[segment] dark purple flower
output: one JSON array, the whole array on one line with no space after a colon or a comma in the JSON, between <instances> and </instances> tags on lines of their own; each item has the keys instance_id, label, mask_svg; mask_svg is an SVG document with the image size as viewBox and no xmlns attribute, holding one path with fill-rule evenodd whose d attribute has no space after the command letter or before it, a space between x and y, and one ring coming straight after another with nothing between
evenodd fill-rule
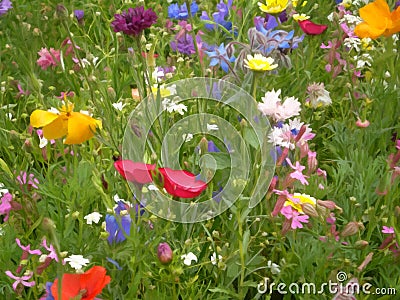
<instances>
[{"instance_id":1,"label":"dark purple flower","mask_svg":"<svg viewBox=\"0 0 400 300\"><path fill-rule=\"evenodd\" d=\"M175 36L175 41L170 42L171 49L176 52L179 52L183 54L190 55L191 55L197 52L194 45L192 36L190 34L186 33L180 36L178 35Z\"/></svg>"},{"instance_id":2,"label":"dark purple flower","mask_svg":"<svg viewBox=\"0 0 400 300\"><path fill-rule=\"evenodd\" d=\"M399 7L400 5L400 1L396 1L395 4L395 8L394 6L395 9Z\"/></svg>"},{"instance_id":3,"label":"dark purple flower","mask_svg":"<svg viewBox=\"0 0 400 300\"><path fill-rule=\"evenodd\" d=\"M83 20L84 16L84 11L82 10L74 10L74 15L79 23L80 22Z\"/></svg>"},{"instance_id":4,"label":"dark purple flower","mask_svg":"<svg viewBox=\"0 0 400 300\"><path fill-rule=\"evenodd\" d=\"M133 8L129 8L128 11L123 11L122 14L115 14L114 16L115 20L110 23L115 33L116 32L122 32L129 35L137 36L141 34L143 30L150 27L152 24L156 23L157 16L153 10L151 9L144 10L143 6Z\"/></svg>"},{"instance_id":5,"label":"dark purple flower","mask_svg":"<svg viewBox=\"0 0 400 300\"><path fill-rule=\"evenodd\" d=\"M12 8L12 4L11 1L7 0L1 0L0 3L0 16L6 14L8 10Z\"/></svg>"}]
</instances>

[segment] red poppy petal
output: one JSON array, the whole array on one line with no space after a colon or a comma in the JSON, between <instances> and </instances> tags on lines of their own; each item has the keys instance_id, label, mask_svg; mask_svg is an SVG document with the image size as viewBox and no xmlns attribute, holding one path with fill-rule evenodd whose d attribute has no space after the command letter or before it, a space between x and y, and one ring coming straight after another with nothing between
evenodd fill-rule
<instances>
[{"instance_id":1,"label":"red poppy petal","mask_svg":"<svg viewBox=\"0 0 400 300\"><path fill-rule=\"evenodd\" d=\"M130 160L119 160L114 163L114 166L119 173L127 180L135 183L144 184L152 182L152 173L155 169L155 164L152 165L139 162L134 162Z\"/></svg>"},{"instance_id":2,"label":"red poppy petal","mask_svg":"<svg viewBox=\"0 0 400 300\"><path fill-rule=\"evenodd\" d=\"M85 289L87 291L83 299L89 300L90 299L94 299L96 295L100 294L102 290L111 280L110 276L106 276L106 268L99 266L94 266L83 274L81 274L80 283L81 289Z\"/></svg>"},{"instance_id":3,"label":"red poppy petal","mask_svg":"<svg viewBox=\"0 0 400 300\"><path fill-rule=\"evenodd\" d=\"M190 172L183 170L173 170L169 168L160 168L159 171L163 175L164 181L164 187L168 193L174 196L185 198L192 198L196 197L202 193L207 187L206 183L200 180L196 180L195 175Z\"/></svg>"},{"instance_id":4,"label":"red poppy petal","mask_svg":"<svg viewBox=\"0 0 400 300\"><path fill-rule=\"evenodd\" d=\"M316 24L309 20L303 20L298 22L300 27L304 33L308 34L309 35L317 35L321 34L326 30L328 26L326 25L324 25Z\"/></svg>"}]
</instances>

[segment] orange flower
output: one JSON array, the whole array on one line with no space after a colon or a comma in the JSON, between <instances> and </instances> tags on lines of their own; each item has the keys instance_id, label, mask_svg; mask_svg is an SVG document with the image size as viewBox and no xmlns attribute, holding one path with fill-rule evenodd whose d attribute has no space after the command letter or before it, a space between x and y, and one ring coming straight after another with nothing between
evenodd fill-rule
<instances>
[{"instance_id":1,"label":"orange flower","mask_svg":"<svg viewBox=\"0 0 400 300\"><path fill-rule=\"evenodd\" d=\"M395 10L391 12L386 0L377 0L363 7L359 10L360 16L363 20L363 22L359 23L356 27L354 31L356 35L360 38L364 38L368 37L374 39L375 39L382 35L389 36L400 31L400 6Z\"/></svg>"},{"instance_id":2,"label":"orange flower","mask_svg":"<svg viewBox=\"0 0 400 300\"><path fill-rule=\"evenodd\" d=\"M92 138L97 127L102 128L102 122L94 119L88 115L77 112L73 112L73 104L70 103L61 107L60 112L55 113L50 111L38 110L33 111L30 117L30 122L33 127L43 127L43 136L48 140L61 138L66 135L65 144L80 144Z\"/></svg>"},{"instance_id":3,"label":"orange flower","mask_svg":"<svg viewBox=\"0 0 400 300\"><path fill-rule=\"evenodd\" d=\"M99 266L95 266L82 274L64 274L62 280L62 295L61 300L79 299L84 300L93 300L111 280L110 276L106 276L106 268ZM59 300L58 293L58 279L56 279L51 287L51 292L55 300Z\"/></svg>"}]
</instances>

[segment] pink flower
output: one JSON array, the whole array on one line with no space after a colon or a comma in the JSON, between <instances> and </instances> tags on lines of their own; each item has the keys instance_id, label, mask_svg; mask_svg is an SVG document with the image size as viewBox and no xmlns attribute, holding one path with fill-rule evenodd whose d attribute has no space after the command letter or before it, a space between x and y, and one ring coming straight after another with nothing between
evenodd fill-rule
<instances>
[{"instance_id":1,"label":"pink flower","mask_svg":"<svg viewBox=\"0 0 400 300\"><path fill-rule=\"evenodd\" d=\"M356 122L356 126L357 126L361 128L365 128L369 126L370 124L371 123L367 120L363 121L362 122L359 118Z\"/></svg>"},{"instance_id":2,"label":"pink flower","mask_svg":"<svg viewBox=\"0 0 400 300\"><path fill-rule=\"evenodd\" d=\"M399 138L396 142L396 149L400 150L400 140Z\"/></svg>"},{"instance_id":3,"label":"pink flower","mask_svg":"<svg viewBox=\"0 0 400 300\"><path fill-rule=\"evenodd\" d=\"M51 245L47 246L47 242L45 238L42 241L42 246L51 253L46 256L53 259L58 262L59 262L59 260L56 252L53 245L49 244ZM65 262L62 263L65 264Z\"/></svg>"},{"instance_id":4,"label":"pink flower","mask_svg":"<svg viewBox=\"0 0 400 300\"><path fill-rule=\"evenodd\" d=\"M33 275L33 272L30 272L29 275L25 275L20 277L18 277L12 274L9 270L5 272L6 275L15 280L16 280L13 284L12 286L14 290L15 291L18 285L21 284L28 287L31 287L35 285L35 281L28 282L27 280L31 279Z\"/></svg>"},{"instance_id":5,"label":"pink flower","mask_svg":"<svg viewBox=\"0 0 400 300\"><path fill-rule=\"evenodd\" d=\"M392 227L383 226L382 233L388 234L392 234L395 233L394 230L394 228Z\"/></svg>"},{"instance_id":6,"label":"pink flower","mask_svg":"<svg viewBox=\"0 0 400 300\"><path fill-rule=\"evenodd\" d=\"M58 63L60 63L60 51L50 47L50 51L45 48L42 48L38 53L40 57L37 61L37 64L44 70L51 66L57 66Z\"/></svg>"},{"instance_id":7,"label":"pink flower","mask_svg":"<svg viewBox=\"0 0 400 300\"><path fill-rule=\"evenodd\" d=\"M4 221L7 221L9 217L9 214L12 209L11 200L12 202L12 195L9 193L5 193L0 199L1 203L0 204L0 215L6 215L4 219Z\"/></svg>"},{"instance_id":8,"label":"pink flower","mask_svg":"<svg viewBox=\"0 0 400 300\"><path fill-rule=\"evenodd\" d=\"M43 253L38 249L35 250L31 250L31 245L23 246L20 241L20 239L16 238L16 242L19 247L24 251L28 252L29 254L40 255Z\"/></svg>"},{"instance_id":9,"label":"pink flower","mask_svg":"<svg viewBox=\"0 0 400 300\"><path fill-rule=\"evenodd\" d=\"M306 176L302 173L305 168L304 166L300 165L300 164L297 160L295 166L293 165L289 158L286 158L286 162L288 163L291 168L295 170L294 172L290 173L290 177L298 180L302 183L300 184L307 185L309 184L305 177L309 177L307 176Z\"/></svg>"},{"instance_id":10,"label":"pink flower","mask_svg":"<svg viewBox=\"0 0 400 300\"><path fill-rule=\"evenodd\" d=\"M261 98L263 102L258 104L258 109L266 116L271 116L276 121L283 121L292 117L298 115L301 110L300 106L300 102L296 98L292 97L286 97L283 103L280 97L281 90L276 91L276 93L274 89L272 91L266 92L264 97Z\"/></svg>"},{"instance_id":11,"label":"pink flower","mask_svg":"<svg viewBox=\"0 0 400 300\"><path fill-rule=\"evenodd\" d=\"M21 170L20 175L17 176L17 180L21 185L28 185L28 189L30 189L32 187L36 189L38 189L37 183L38 185L39 183L38 179L34 178L34 174L29 174L29 176L27 176L27 173L22 171Z\"/></svg>"},{"instance_id":12,"label":"pink flower","mask_svg":"<svg viewBox=\"0 0 400 300\"><path fill-rule=\"evenodd\" d=\"M327 172L326 171L319 168L317 170L317 175L320 176L324 177L326 180L327 174Z\"/></svg>"},{"instance_id":13,"label":"pink flower","mask_svg":"<svg viewBox=\"0 0 400 300\"><path fill-rule=\"evenodd\" d=\"M288 206L284 206L281 210L281 214L285 216L288 220L292 219L291 226L292 229L303 228L303 224L301 223L308 223L309 216L304 214L301 214L295 210L289 205Z\"/></svg>"}]
</instances>

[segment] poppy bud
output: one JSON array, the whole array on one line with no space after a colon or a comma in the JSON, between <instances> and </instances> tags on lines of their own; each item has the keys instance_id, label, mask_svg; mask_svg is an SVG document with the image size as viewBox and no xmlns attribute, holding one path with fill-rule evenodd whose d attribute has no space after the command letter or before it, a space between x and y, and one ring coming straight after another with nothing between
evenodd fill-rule
<instances>
[{"instance_id":1,"label":"poppy bud","mask_svg":"<svg viewBox=\"0 0 400 300\"><path fill-rule=\"evenodd\" d=\"M163 264L168 264L172 261L173 257L173 253L168 243L164 242L159 244L157 250L157 254L159 261Z\"/></svg>"}]
</instances>

